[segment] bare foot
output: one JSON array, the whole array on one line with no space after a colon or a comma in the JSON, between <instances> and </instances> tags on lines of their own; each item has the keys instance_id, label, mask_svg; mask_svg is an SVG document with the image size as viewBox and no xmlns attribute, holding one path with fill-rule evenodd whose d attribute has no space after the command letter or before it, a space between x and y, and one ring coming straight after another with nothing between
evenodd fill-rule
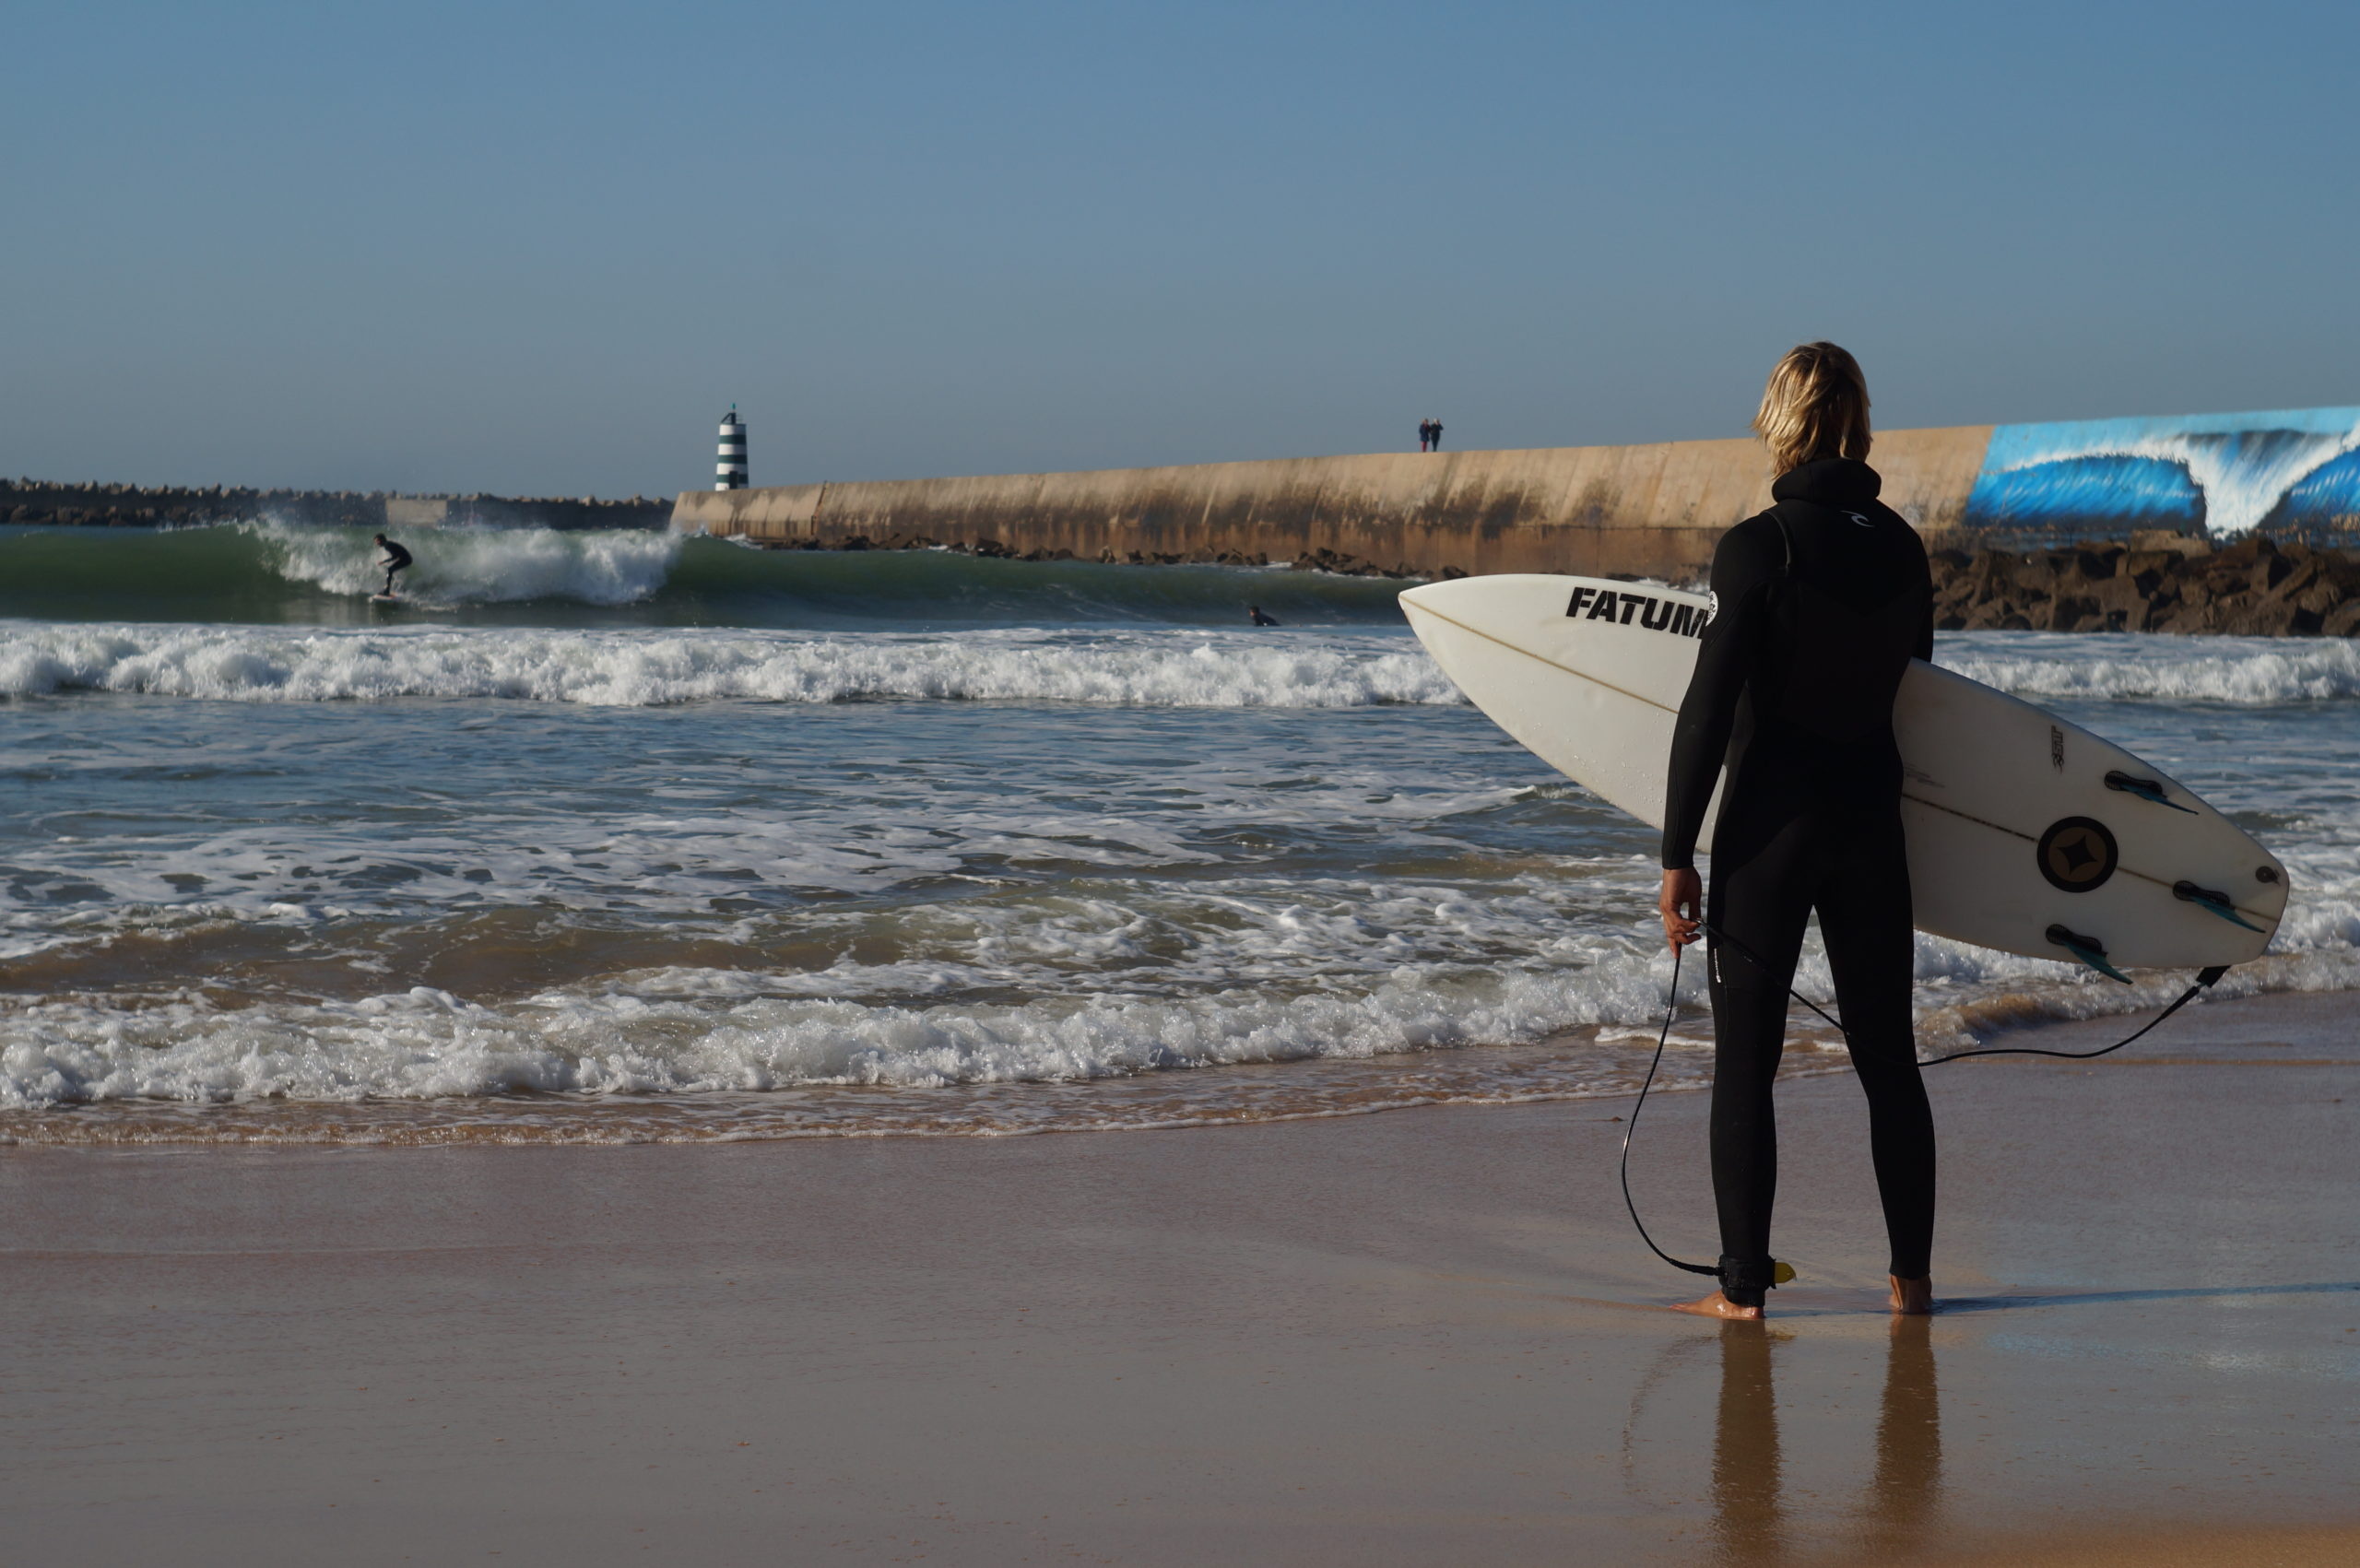
<instances>
[{"instance_id":1,"label":"bare foot","mask_svg":"<svg viewBox=\"0 0 2360 1568\"><path fill-rule=\"evenodd\" d=\"M1930 1315L1935 1310L1931 1292L1930 1277L1911 1280L1890 1275L1890 1309L1895 1315L1911 1316Z\"/></svg>"},{"instance_id":2,"label":"bare foot","mask_svg":"<svg viewBox=\"0 0 2360 1568\"><path fill-rule=\"evenodd\" d=\"M1759 1321L1764 1319L1764 1310L1759 1306L1741 1306L1729 1301L1721 1291L1717 1291L1695 1302L1676 1304L1669 1310L1697 1315L1729 1320Z\"/></svg>"}]
</instances>

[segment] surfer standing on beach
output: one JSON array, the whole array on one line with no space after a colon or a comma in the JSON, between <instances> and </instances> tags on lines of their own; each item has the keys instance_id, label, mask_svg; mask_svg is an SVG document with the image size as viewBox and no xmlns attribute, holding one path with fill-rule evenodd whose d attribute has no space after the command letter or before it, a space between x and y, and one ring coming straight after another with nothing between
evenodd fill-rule
<instances>
[{"instance_id":1,"label":"surfer standing on beach","mask_svg":"<svg viewBox=\"0 0 2360 1568\"><path fill-rule=\"evenodd\" d=\"M380 551L377 564L385 570L385 579L381 597L394 597L395 574L407 569L412 563L412 557L405 548L381 533L374 536L373 540Z\"/></svg>"},{"instance_id":2,"label":"surfer standing on beach","mask_svg":"<svg viewBox=\"0 0 2360 1568\"><path fill-rule=\"evenodd\" d=\"M1929 1259L1935 1194L1935 1134L1914 1050L1912 902L1900 811L1901 760L1891 722L1895 694L1911 658L1932 655L1931 585L1927 556L1914 527L1878 501L1865 379L1851 354L1817 341L1793 348L1773 370L1754 422L1774 463L1773 507L1724 534L1712 561L1709 618L1674 734L1668 784L1659 910L1674 950L1705 936L1717 1039L1710 1123L1711 1162L1721 1233L1720 1290L1679 1310L1724 1318L1759 1318L1776 1273L1768 1241L1777 1173L1772 1085L1782 1054L1788 992L1808 918L1816 912L1854 1066L1869 1101L1873 1160L1889 1237L1892 1310L1910 1315L1931 1311ZM1713 879L1707 899L1692 855L1725 760L1729 781L1711 847Z\"/></svg>"}]
</instances>

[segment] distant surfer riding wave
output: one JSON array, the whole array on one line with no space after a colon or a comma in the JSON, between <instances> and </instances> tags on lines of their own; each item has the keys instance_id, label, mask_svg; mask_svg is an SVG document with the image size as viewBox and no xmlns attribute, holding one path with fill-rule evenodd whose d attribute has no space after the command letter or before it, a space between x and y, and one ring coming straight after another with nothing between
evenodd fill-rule
<instances>
[{"instance_id":1,"label":"distant surfer riding wave","mask_svg":"<svg viewBox=\"0 0 2360 1568\"><path fill-rule=\"evenodd\" d=\"M384 586L377 597L387 599L396 598L395 575L412 566L413 558L404 547L380 532L372 537L379 549L378 564L385 572Z\"/></svg>"}]
</instances>

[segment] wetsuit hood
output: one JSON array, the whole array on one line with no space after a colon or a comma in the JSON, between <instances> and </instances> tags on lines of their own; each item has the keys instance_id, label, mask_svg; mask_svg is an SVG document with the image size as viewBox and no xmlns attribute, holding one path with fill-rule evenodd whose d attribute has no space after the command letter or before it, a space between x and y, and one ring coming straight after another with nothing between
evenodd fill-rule
<instances>
[{"instance_id":1,"label":"wetsuit hood","mask_svg":"<svg viewBox=\"0 0 2360 1568\"><path fill-rule=\"evenodd\" d=\"M1847 458L1828 458L1803 464L1776 477L1771 493L1776 501L1798 501L1838 507L1859 506L1877 499L1881 489L1881 476L1865 462Z\"/></svg>"}]
</instances>

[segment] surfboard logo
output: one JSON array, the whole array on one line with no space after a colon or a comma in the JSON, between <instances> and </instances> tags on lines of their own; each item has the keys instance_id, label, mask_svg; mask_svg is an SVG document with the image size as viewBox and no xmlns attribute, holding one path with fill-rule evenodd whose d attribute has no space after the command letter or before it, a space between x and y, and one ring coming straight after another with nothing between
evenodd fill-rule
<instances>
[{"instance_id":1,"label":"surfboard logo","mask_svg":"<svg viewBox=\"0 0 2360 1568\"><path fill-rule=\"evenodd\" d=\"M2118 843L2106 826L2094 819L2075 816L2057 820L2041 836L2036 848L2039 867L2047 881L2063 891L2078 893L2093 890L2111 878L2119 859Z\"/></svg>"},{"instance_id":2,"label":"surfboard logo","mask_svg":"<svg viewBox=\"0 0 2360 1568\"><path fill-rule=\"evenodd\" d=\"M1646 630L1667 631L1679 636L1699 636L1713 611L1644 594L1583 586L1574 588L1565 613L1565 618L1601 620L1619 625L1638 625Z\"/></svg>"}]
</instances>

